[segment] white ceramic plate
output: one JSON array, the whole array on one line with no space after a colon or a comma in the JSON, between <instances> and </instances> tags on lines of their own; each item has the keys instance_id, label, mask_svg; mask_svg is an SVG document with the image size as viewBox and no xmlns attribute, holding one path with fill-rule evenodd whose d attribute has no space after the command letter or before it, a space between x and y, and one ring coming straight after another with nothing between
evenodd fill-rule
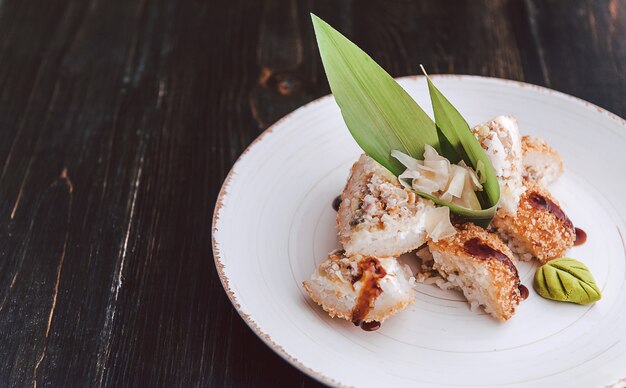
<instances>
[{"instance_id":1,"label":"white ceramic plate","mask_svg":"<svg viewBox=\"0 0 626 388\"><path fill-rule=\"evenodd\" d=\"M309 299L301 286L330 250L338 246L332 200L341 192L351 166L361 152L345 126L334 100L328 95L297 110L273 125L246 150L228 175L218 199L213 223L214 255L219 274L227 294L245 321L269 346L295 366L319 380L332 385L367 386L496 386L587 387L626 383L626 296L625 281L626 193L626 121L584 101L543 88L516 82L469 76L437 76L434 82L473 125L503 113L517 116L521 133L539 135L560 152L566 163L566 172L550 189L576 225L588 232L588 243L572 249L569 255L582 261L590 268L603 294L602 300L589 307L543 300L531 289L535 265L520 264L520 279L530 290L530 295L508 322L501 323L482 312L471 312L460 293L442 291L434 286L420 285L415 305L386 321L377 332L364 332L346 321L331 318ZM401 85L426 109L431 106L423 77L400 78Z\"/></svg>"}]
</instances>

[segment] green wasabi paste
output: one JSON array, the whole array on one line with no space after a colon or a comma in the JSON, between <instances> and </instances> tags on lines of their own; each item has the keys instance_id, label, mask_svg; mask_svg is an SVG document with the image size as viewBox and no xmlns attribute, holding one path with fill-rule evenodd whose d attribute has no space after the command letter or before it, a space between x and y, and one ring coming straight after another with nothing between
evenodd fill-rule
<instances>
[{"instance_id":1,"label":"green wasabi paste","mask_svg":"<svg viewBox=\"0 0 626 388\"><path fill-rule=\"evenodd\" d=\"M601 299L601 293L595 282L595 281L588 268L582 263L574 259L568 258L560 258L548 262L539 268L535 275L533 285L536 292L543 297L552 300L582 304L591 304Z\"/></svg>"}]
</instances>

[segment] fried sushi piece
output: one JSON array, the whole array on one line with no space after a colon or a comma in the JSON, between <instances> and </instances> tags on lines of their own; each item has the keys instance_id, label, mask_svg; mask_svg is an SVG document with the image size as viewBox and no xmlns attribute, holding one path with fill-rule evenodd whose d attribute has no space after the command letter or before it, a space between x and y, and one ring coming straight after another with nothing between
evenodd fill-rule
<instances>
[{"instance_id":1,"label":"fried sushi piece","mask_svg":"<svg viewBox=\"0 0 626 388\"><path fill-rule=\"evenodd\" d=\"M515 215L504 214L498 211L491 224L501 237L506 241L513 252L517 253L521 260L529 260L534 256L543 263L563 256L567 250L574 245L576 234L574 226L572 222L560 207L558 201L552 197L550 193L538 183L524 178L524 183L527 189L521 197L517 211Z\"/></svg>"},{"instance_id":2,"label":"fried sushi piece","mask_svg":"<svg viewBox=\"0 0 626 388\"><path fill-rule=\"evenodd\" d=\"M404 309L415 301L415 281L408 266L400 264L395 258L379 258L358 255L346 256L344 251L337 250L330 253L327 259L321 263L310 279L303 282L303 286L313 301L320 305L332 317L337 317L352 321L357 325L362 323L375 321L382 322L390 316Z\"/></svg>"},{"instance_id":3,"label":"fried sushi piece","mask_svg":"<svg viewBox=\"0 0 626 388\"><path fill-rule=\"evenodd\" d=\"M515 214L518 202L521 195L524 191L524 187L522 183L522 159L521 142L516 119L511 116L498 116L493 119L472 129L473 133L485 151L494 168L500 187L500 208L505 212L511 214Z\"/></svg>"},{"instance_id":4,"label":"fried sushi piece","mask_svg":"<svg viewBox=\"0 0 626 388\"><path fill-rule=\"evenodd\" d=\"M560 155L543 140L539 138L531 136L522 136L521 141L522 153L523 157L522 162L524 170L523 175L528 178L536 181L545 186L551 183L557 179L563 174L564 168L564 163Z\"/></svg>"},{"instance_id":5,"label":"fried sushi piece","mask_svg":"<svg viewBox=\"0 0 626 388\"><path fill-rule=\"evenodd\" d=\"M458 232L452 237L435 242L431 241L428 245L434 260L433 268L448 282L459 287L470 304L474 308L479 305L484 307L485 311L499 320L507 320L512 317L521 300L520 289L520 282L517 269L515 265L512 252L494 233L490 233L484 229L470 223L457 226Z\"/></svg>"},{"instance_id":6,"label":"fried sushi piece","mask_svg":"<svg viewBox=\"0 0 626 388\"><path fill-rule=\"evenodd\" d=\"M341 204L338 211L337 220L339 239L348 255L358 254L366 256L383 257L395 257L420 247L426 240L426 212L434 207L433 203L416 195L412 190L403 188L394 175L368 156L362 155L352 168L350 177L341 195Z\"/></svg>"}]
</instances>

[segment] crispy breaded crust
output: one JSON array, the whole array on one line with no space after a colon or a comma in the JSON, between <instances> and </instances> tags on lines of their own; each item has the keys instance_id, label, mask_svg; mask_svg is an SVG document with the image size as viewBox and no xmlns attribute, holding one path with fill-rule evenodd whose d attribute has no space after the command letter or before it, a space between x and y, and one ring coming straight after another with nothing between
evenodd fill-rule
<instances>
[{"instance_id":1,"label":"crispy breaded crust","mask_svg":"<svg viewBox=\"0 0 626 388\"><path fill-rule=\"evenodd\" d=\"M564 172L564 163L558 152L551 147L543 140L537 137L525 135L521 137L521 142L523 158L524 176L537 181L543 185L547 185L557 179Z\"/></svg>"},{"instance_id":2,"label":"crispy breaded crust","mask_svg":"<svg viewBox=\"0 0 626 388\"><path fill-rule=\"evenodd\" d=\"M328 257L316 270L310 279L303 282L303 286L313 301L319 305L332 317L336 317L352 321L354 311L364 284L358 269L361 262L372 258L359 255L345 256L345 252L337 250L330 253ZM382 292L379 296L369 300L370 308L362 322L378 321L382 322L390 316L404 309L415 301L414 281L410 272L406 267L402 267L395 258L375 258L386 272L379 282Z\"/></svg>"},{"instance_id":3,"label":"crispy breaded crust","mask_svg":"<svg viewBox=\"0 0 626 388\"><path fill-rule=\"evenodd\" d=\"M528 135L521 136L521 144L523 153L534 152L549 153L554 155L560 158L558 154L554 149L547 145L547 144L544 140L537 137Z\"/></svg>"},{"instance_id":4,"label":"crispy breaded crust","mask_svg":"<svg viewBox=\"0 0 626 388\"><path fill-rule=\"evenodd\" d=\"M486 307L486 311L496 318L503 320L507 320L513 316L521 300L519 288L520 282L512 251L495 235L471 223L465 223L457 227L458 233L451 237L437 242L429 242L429 246L435 257L435 267L444 278L448 278L450 274L437 261L444 257L458 261L464 261L474 269L484 268L488 274L485 280L474 274L470 273L460 274L465 276L474 283L468 288L473 291L480 288L485 289L487 296L484 291L482 296L488 300L474 300ZM478 254L470 248L469 242L476 242L481 246L488 246ZM467 298L471 301L467 290L461 287Z\"/></svg>"},{"instance_id":5,"label":"crispy breaded crust","mask_svg":"<svg viewBox=\"0 0 626 388\"><path fill-rule=\"evenodd\" d=\"M313 301L319 305L332 317L336 317L348 320L352 320L352 310L354 307L354 299L355 295L351 295L354 290L352 283L353 279L358 275L357 270L358 264L362 257L358 255L351 257L346 257L341 249L330 252L327 259L322 262L316 270L310 280L303 281L302 285ZM321 283L322 279L327 283Z\"/></svg>"},{"instance_id":6,"label":"crispy breaded crust","mask_svg":"<svg viewBox=\"0 0 626 388\"><path fill-rule=\"evenodd\" d=\"M303 281L303 286L313 301L321 307L324 311L328 313L331 318L338 318L352 321L352 310L347 310L330 306L324 302L323 298L317 293L313 289L307 281ZM382 310L375 310L371 311L363 322L369 322L374 321L383 322L391 316L403 310L413 303L415 299L409 300L399 301L394 305L390 306L386 309Z\"/></svg>"},{"instance_id":7,"label":"crispy breaded crust","mask_svg":"<svg viewBox=\"0 0 626 388\"><path fill-rule=\"evenodd\" d=\"M467 222L462 224L456 225L457 232L454 236L435 242L429 242L429 247L433 246L440 250L442 250L455 255L462 255L466 252L463 246L465 242L473 238L479 238L482 242L507 256L511 259L513 266L515 263L512 253L508 247L496 234L488 232L488 231L472 223Z\"/></svg>"},{"instance_id":8,"label":"crispy breaded crust","mask_svg":"<svg viewBox=\"0 0 626 388\"><path fill-rule=\"evenodd\" d=\"M514 216L498 213L492 223L502 238L509 241L509 245L516 253L521 254L529 253L543 263L563 256L567 250L573 246L575 239L575 230L571 221L563 214L559 216L559 211L562 213L557 200L553 198L549 192L538 183L526 178L524 182L527 188L526 192L521 197L517 212ZM537 198L550 202L556 205L558 209L548 209L537 205Z\"/></svg>"},{"instance_id":9,"label":"crispy breaded crust","mask_svg":"<svg viewBox=\"0 0 626 388\"><path fill-rule=\"evenodd\" d=\"M378 257L396 257L417 248L425 242L426 236L424 225L425 207L435 206L431 202L416 195L412 190L404 189L394 175L364 153L352 167L350 176L341 196L342 200L336 218L339 239L348 255L357 254Z\"/></svg>"},{"instance_id":10,"label":"crispy breaded crust","mask_svg":"<svg viewBox=\"0 0 626 388\"><path fill-rule=\"evenodd\" d=\"M335 317L343 319L350 321L352 318L352 310L341 308L337 308L329 305L324 302L324 298L313 288L309 281L303 281L302 285L307 292L310 298L317 304L322 307L322 309L328 313L331 318L335 318Z\"/></svg>"}]
</instances>

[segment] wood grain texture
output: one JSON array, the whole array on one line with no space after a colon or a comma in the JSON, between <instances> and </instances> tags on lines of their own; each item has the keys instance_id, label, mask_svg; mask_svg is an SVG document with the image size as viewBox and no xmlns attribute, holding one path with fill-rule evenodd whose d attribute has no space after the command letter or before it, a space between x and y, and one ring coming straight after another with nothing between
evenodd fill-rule
<instances>
[{"instance_id":1,"label":"wood grain texture","mask_svg":"<svg viewBox=\"0 0 626 388\"><path fill-rule=\"evenodd\" d=\"M293 368L263 344L241 320L223 292L212 261L210 228L214 202L224 177L240 153L262 131L286 113L329 92L316 49L308 12L317 13L360 45L395 76L417 74L421 62L433 73L479 74L520 80L545 85L588 100L626 117L626 2L622 0L484 0L424 0L335 0L193 1L51 0L44 2L0 1L0 252L0 386L309 386L318 384Z\"/></svg>"}]
</instances>

